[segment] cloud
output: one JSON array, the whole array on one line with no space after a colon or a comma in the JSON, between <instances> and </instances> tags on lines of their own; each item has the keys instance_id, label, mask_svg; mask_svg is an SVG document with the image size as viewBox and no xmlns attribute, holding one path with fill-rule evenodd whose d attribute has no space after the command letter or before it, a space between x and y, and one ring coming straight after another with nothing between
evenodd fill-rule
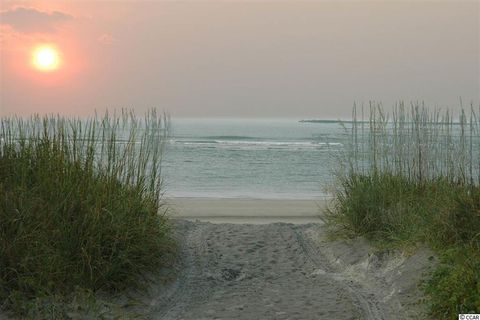
<instances>
[{"instance_id":1,"label":"cloud","mask_svg":"<svg viewBox=\"0 0 480 320\"><path fill-rule=\"evenodd\" d=\"M16 31L24 33L50 33L55 31L59 23L71 20L73 20L73 16L59 11L46 12L40 11L34 8L18 7L11 10L0 12L0 24L8 25Z\"/></svg>"}]
</instances>

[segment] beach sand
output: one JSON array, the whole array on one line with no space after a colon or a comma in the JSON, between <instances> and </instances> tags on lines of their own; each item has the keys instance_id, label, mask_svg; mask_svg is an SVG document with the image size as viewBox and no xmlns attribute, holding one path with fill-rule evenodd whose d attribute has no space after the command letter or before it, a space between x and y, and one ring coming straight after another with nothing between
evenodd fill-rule
<instances>
[{"instance_id":1,"label":"beach sand","mask_svg":"<svg viewBox=\"0 0 480 320\"><path fill-rule=\"evenodd\" d=\"M308 223L322 223L320 217L328 202L326 199L310 200L288 200L266 199L244 199L204 198L172 198L167 200L171 208L170 216L175 219L206 221L214 223L237 223L260 224L280 222L297 224Z\"/></svg>"},{"instance_id":2,"label":"beach sand","mask_svg":"<svg viewBox=\"0 0 480 320\"><path fill-rule=\"evenodd\" d=\"M226 199L203 199L183 198L172 201L175 211L170 213L174 219L176 236L180 245L180 254L173 281L149 285L142 295L142 312L146 317L154 319L246 319L421 319L425 311L417 301L420 295L418 284L424 271L428 270L434 263L428 250L420 250L411 256L377 252L363 239L330 241L320 216L326 201Z\"/></svg>"}]
</instances>

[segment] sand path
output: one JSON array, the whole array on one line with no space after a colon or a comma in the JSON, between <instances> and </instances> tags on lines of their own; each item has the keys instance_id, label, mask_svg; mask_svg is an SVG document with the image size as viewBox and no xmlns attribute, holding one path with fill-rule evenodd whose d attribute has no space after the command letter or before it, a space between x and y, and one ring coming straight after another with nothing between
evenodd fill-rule
<instances>
[{"instance_id":1,"label":"sand path","mask_svg":"<svg viewBox=\"0 0 480 320\"><path fill-rule=\"evenodd\" d=\"M376 294L336 272L327 262L315 240L308 234L316 234L309 231L320 228L318 224L291 224L283 223L261 224L219 224L178 220L176 224L181 246L181 265L177 279L167 287L163 287L150 302L152 318L157 319L342 319L395 319L393 310L379 301Z\"/></svg>"},{"instance_id":2,"label":"sand path","mask_svg":"<svg viewBox=\"0 0 480 320\"><path fill-rule=\"evenodd\" d=\"M363 239L329 241L326 237L326 230L319 217L326 204L325 200L277 200L180 198L172 202L172 215L180 249L177 271L168 283L154 284L142 294L142 312L147 318L171 320L238 319L252 320L287 319L367 319L380 320L424 319L424 309L418 302L419 293L418 284L424 271L432 267L431 252L423 249L412 255L376 251Z\"/></svg>"}]
</instances>

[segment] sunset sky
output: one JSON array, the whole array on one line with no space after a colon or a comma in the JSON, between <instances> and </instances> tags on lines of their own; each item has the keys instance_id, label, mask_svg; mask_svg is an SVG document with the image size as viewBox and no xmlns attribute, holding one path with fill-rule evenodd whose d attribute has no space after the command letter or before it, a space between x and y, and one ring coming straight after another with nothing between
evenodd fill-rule
<instances>
[{"instance_id":1,"label":"sunset sky","mask_svg":"<svg viewBox=\"0 0 480 320\"><path fill-rule=\"evenodd\" d=\"M58 113L85 116L99 110L125 107L143 111L151 106L168 111L173 117L290 117L347 118L354 101L382 100L387 105L397 100L424 100L428 105L457 106L458 100L480 102L480 1L310 1L306 2L292 1L164 1L0 1L0 114Z\"/></svg>"}]
</instances>

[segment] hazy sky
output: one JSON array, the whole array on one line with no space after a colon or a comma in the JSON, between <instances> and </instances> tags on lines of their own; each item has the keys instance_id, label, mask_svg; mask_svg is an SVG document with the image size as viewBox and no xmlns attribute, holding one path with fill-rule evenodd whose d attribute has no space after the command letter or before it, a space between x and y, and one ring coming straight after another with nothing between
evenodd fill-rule
<instances>
[{"instance_id":1,"label":"hazy sky","mask_svg":"<svg viewBox=\"0 0 480 320\"><path fill-rule=\"evenodd\" d=\"M281 1L170 1L166 2L118 1L1 1L0 72L0 112L4 114L17 113L48 112L85 115L106 108L132 107L138 110L154 107L164 109L176 117L292 117L347 118L354 101L382 100L387 106L397 100L423 100L430 105L457 106L459 100L480 102L480 1ZM61 61L57 70L47 72L36 69L31 62L34 48L44 44L55 47Z\"/></svg>"}]
</instances>

